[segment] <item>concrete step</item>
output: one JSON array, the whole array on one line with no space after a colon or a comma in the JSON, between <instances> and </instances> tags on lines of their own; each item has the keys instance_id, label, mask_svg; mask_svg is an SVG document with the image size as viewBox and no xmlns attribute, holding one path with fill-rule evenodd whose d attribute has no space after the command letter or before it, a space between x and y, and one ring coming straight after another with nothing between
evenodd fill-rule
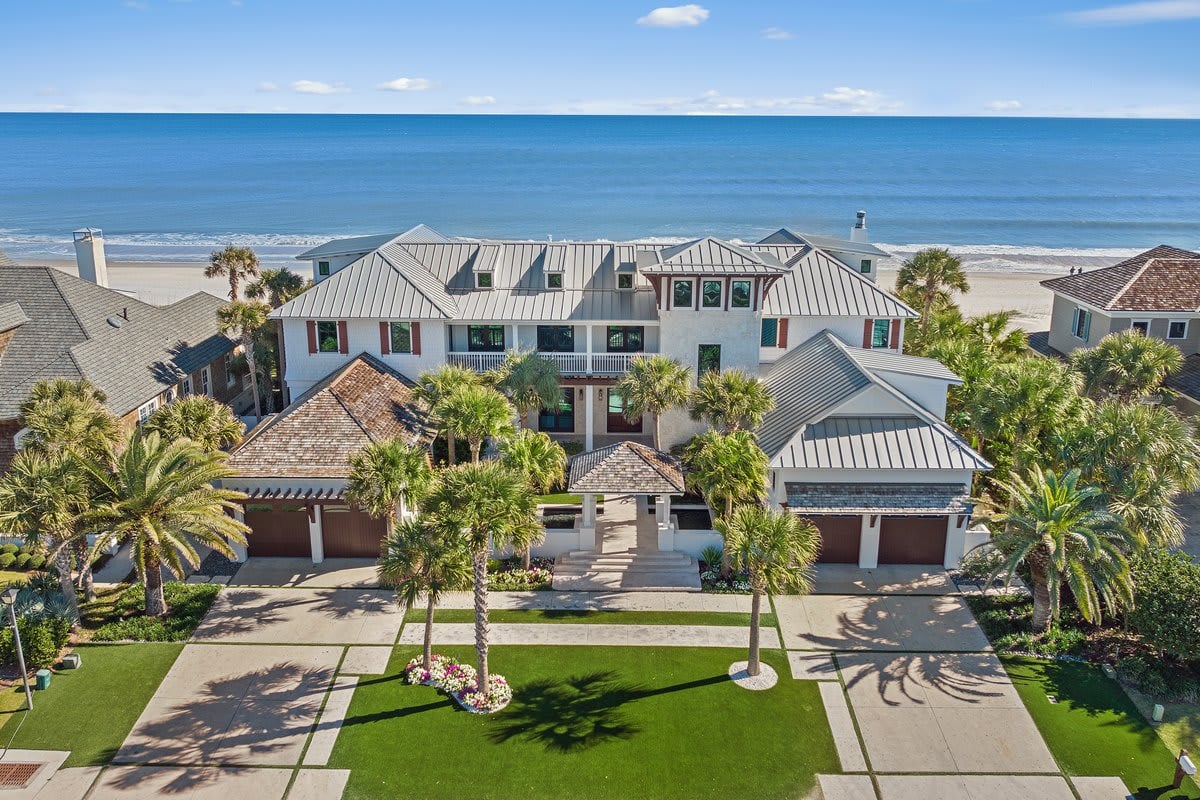
<instances>
[{"instance_id":1,"label":"concrete step","mask_svg":"<svg viewBox=\"0 0 1200 800\"><path fill-rule=\"evenodd\" d=\"M673 591L700 592L699 573L685 574L676 571L666 572L587 572L579 574L554 574L553 589L557 591L629 591L660 592Z\"/></svg>"},{"instance_id":2,"label":"concrete step","mask_svg":"<svg viewBox=\"0 0 1200 800\"><path fill-rule=\"evenodd\" d=\"M668 567L695 565L695 560L683 553L641 554L631 553L572 553L562 556L557 563L565 565L597 565L604 564L615 565L640 564L653 564Z\"/></svg>"},{"instance_id":3,"label":"concrete step","mask_svg":"<svg viewBox=\"0 0 1200 800\"><path fill-rule=\"evenodd\" d=\"M555 565L553 588L560 591L700 591L698 568L696 560L684 553L670 552L665 553L617 552L600 553L587 551L573 551L560 557Z\"/></svg>"}]
</instances>

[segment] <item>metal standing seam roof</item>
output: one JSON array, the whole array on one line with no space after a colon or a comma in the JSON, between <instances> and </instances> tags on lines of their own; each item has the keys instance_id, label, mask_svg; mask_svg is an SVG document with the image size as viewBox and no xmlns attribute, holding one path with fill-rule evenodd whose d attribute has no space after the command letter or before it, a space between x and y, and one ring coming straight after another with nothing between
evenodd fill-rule
<instances>
[{"instance_id":1,"label":"metal standing seam roof","mask_svg":"<svg viewBox=\"0 0 1200 800\"><path fill-rule=\"evenodd\" d=\"M849 252L877 257L890 257L891 254L868 242L858 242L826 236L794 232L786 228L782 228L760 240L757 244L806 244L819 249Z\"/></svg>"},{"instance_id":2,"label":"metal standing seam roof","mask_svg":"<svg viewBox=\"0 0 1200 800\"><path fill-rule=\"evenodd\" d=\"M569 466L568 491L572 493L605 493L674 494L681 493L686 489L679 460L671 455L639 443L625 441L603 448L579 454L571 459Z\"/></svg>"},{"instance_id":3,"label":"metal standing seam roof","mask_svg":"<svg viewBox=\"0 0 1200 800\"><path fill-rule=\"evenodd\" d=\"M775 459L774 466L789 468L822 469L941 469L986 470L991 466L944 425L932 424L915 416L831 416L803 427Z\"/></svg>"},{"instance_id":4,"label":"metal standing seam roof","mask_svg":"<svg viewBox=\"0 0 1200 800\"><path fill-rule=\"evenodd\" d=\"M1171 262L1200 260L1200 254L1167 245L1160 245L1109 267L1040 281L1041 285L1056 292L1106 310L1183 310L1178 307L1159 306L1157 302L1146 304L1133 300L1159 299L1165 292L1169 295L1164 300L1170 304L1170 289L1182 285L1174 281L1162 282L1157 280L1153 269L1148 275L1147 265L1156 260ZM1190 287L1189 295L1195 297L1200 279L1200 265L1193 265L1189 272L1192 278L1181 284ZM1124 297L1135 285L1144 280L1148 283L1148 292L1135 292L1131 297Z\"/></svg>"},{"instance_id":5,"label":"metal standing seam roof","mask_svg":"<svg viewBox=\"0 0 1200 800\"><path fill-rule=\"evenodd\" d=\"M295 260L313 260L319 258L368 253L392 242L446 242L451 241L439 232L424 224L419 224L403 232L350 237L332 240L295 256Z\"/></svg>"},{"instance_id":6,"label":"metal standing seam roof","mask_svg":"<svg viewBox=\"0 0 1200 800\"><path fill-rule=\"evenodd\" d=\"M943 380L958 384L962 384L962 379L940 362L934 359L903 354L885 350L850 348L846 352L860 367L874 372L883 371Z\"/></svg>"},{"instance_id":7,"label":"metal standing seam roof","mask_svg":"<svg viewBox=\"0 0 1200 800\"><path fill-rule=\"evenodd\" d=\"M800 483L786 482L785 488L789 510L802 514L884 513L920 515L929 514L969 514L973 508L966 485L958 484L928 483L909 484L891 483Z\"/></svg>"},{"instance_id":8,"label":"metal standing seam roof","mask_svg":"<svg viewBox=\"0 0 1200 800\"><path fill-rule=\"evenodd\" d=\"M787 271L787 267L770 253L752 251L713 237L707 237L660 249L645 250L636 254L639 271L649 275L741 274L754 275L780 275Z\"/></svg>"},{"instance_id":9,"label":"metal standing seam roof","mask_svg":"<svg viewBox=\"0 0 1200 800\"><path fill-rule=\"evenodd\" d=\"M764 250L770 249L791 268L771 286L764 301L763 315L784 317L801 316L846 316L870 318L917 318L918 313L871 281L820 250L804 246L770 245L754 245Z\"/></svg>"}]
</instances>

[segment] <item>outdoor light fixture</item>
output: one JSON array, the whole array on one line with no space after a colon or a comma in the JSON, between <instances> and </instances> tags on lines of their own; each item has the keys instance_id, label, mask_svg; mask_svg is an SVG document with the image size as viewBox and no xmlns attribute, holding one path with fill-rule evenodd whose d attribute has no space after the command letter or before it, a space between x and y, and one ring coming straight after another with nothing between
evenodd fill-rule
<instances>
[{"instance_id":1,"label":"outdoor light fixture","mask_svg":"<svg viewBox=\"0 0 1200 800\"><path fill-rule=\"evenodd\" d=\"M578 396L581 400L584 396L585 391L583 387L579 387L578 392Z\"/></svg>"},{"instance_id":2,"label":"outdoor light fixture","mask_svg":"<svg viewBox=\"0 0 1200 800\"><path fill-rule=\"evenodd\" d=\"M20 669L27 701L27 710L32 710L33 702L23 651L15 610L15 603L19 590L11 586L0 594L0 601L8 608L13 629Z\"/></svg>"}]
</instances>

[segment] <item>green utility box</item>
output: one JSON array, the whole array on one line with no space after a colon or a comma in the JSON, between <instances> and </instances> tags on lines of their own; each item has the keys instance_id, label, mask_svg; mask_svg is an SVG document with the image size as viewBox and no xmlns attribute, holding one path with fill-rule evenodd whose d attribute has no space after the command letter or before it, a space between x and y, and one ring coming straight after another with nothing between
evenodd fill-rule
<instances>
[{"instance_id":1,"label":"green utility box","mask_svg":"<svg viewBox=\"0 0 1200 800\"><path fill-rule=\"evenodd\" d=\"M51 671L48 669L39 669L36 673L36 689L41 690L45 690L49 688L51 679Z\"/></svg>"}]
</instances>

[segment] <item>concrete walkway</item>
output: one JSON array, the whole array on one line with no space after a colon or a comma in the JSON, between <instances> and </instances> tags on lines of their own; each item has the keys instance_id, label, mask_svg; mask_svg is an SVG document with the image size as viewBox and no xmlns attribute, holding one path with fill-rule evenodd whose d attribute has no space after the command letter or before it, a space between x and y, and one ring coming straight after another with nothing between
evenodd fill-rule
<instances>
[{"instance_id":1,"label":"concrete walkway","mask_svg":"<svg viewBox=\"0 0 1200 800\"><path fill-rule=\"evenodd\" d=\"M489 625L489 642L493 645L548 645L721 647L746 648L749 641L749 627L735 626L646 625L622 624L496 623ZM435 623L433 637L438 646L474 644L474 625L469 623ZM399 644L422 644L423 627L419 625L406 625L400 636ZM762 648L779 648L779 640L774 628L762 628Z\"/></svg>"},{"instance_id":2,"label":"concrete walkway","mask_svg":"<svg viewBox=\"0 0 1200 800\"><path fill-rule=\"evenodd\" d=\"M559 592L537 591L533 592L489 592L488 606L492 609L592 610L728 612L750 613L752 598L748 595L716 594L681 592ZM464 591L447 593L438 607L448 609L473 609L473 593Z\"/></svg>"}]
</instances>

